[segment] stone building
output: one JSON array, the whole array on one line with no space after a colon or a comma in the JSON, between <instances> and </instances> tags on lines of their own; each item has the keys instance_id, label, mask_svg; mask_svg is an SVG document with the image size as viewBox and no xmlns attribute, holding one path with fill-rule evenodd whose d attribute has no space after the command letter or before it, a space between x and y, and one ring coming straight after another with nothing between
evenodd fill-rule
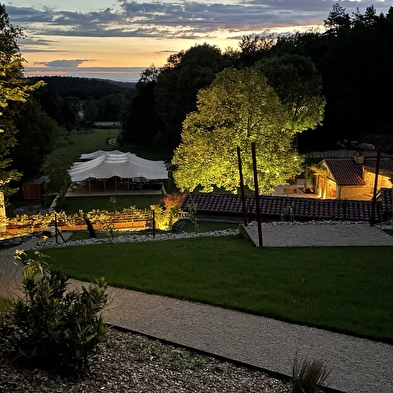
<instances>
[{"instance_id":1,"label":"stone building","mask_svg":"<svg viewBox=\"0 0 393 393\"><path fill-rule=\"evenodd\" d=\"M376 174L377 158L364 157L363 155L357 154L352 158L326 158L319 163L319 168L323 169L316 174L315 185L315 191L318 197L325 199L360 200L371 200L373 196ZM377 193L383 188L392 188L393 170L393 160L390 158L380 158L380 162L378 176Z\"/></svg>"}]
</instances>

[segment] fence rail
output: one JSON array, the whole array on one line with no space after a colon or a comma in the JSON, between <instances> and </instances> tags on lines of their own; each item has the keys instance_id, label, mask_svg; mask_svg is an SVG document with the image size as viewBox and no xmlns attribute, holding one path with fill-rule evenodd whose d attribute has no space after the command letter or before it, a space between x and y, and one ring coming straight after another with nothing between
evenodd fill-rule
<instances>
[{"instance_id":1,"label":"fence rail","mask_svg":"<svg viewBox=\"0 0 393 393\"><path fill-rule=\"evenodd\" d=\"M50 227L56 226L61 230L65 231L68 230L75 231L87 229L87 224L84 217L75 216L71 217L66 217L59 215L54 218L37 222L32 217L31 221L28 217L18 223L14 223L7 225L7 235L16 235L26 233L34 233L41 232ZM135 214L129 214L119 213L109 214L97 213L97 215L91 214L88 217L94 229L98 230L107 228L111 226L115 229L148 229L153 227L153 221L152 212L139 212Z\"/></svg>"}]
</instances>

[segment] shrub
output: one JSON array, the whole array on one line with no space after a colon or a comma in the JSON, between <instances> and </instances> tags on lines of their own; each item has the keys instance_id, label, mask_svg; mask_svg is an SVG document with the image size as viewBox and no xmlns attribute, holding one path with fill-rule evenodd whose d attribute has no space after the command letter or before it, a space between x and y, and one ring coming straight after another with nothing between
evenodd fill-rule
<instances>
[{"instance_id":1,"label":"shrub","mask_svg":"<svg viewBox=\"0 0 393 393\"><path fill-rule=\"evenodd\" d=\"M24 297L14 301L9 318L8 340L11 352L18 359L31 366L50 369L62 374L76 373L81 374L87 369L89 356L94 353L98 343L104 340L109 328L99 314L107 301L106 284L103 277L87 288L82 287L82 291L66 291L67 279L61 272L51 272L45 260L45 256L35 251L36 259L28 259L24 251L17 251L16 257L23 260L23 289Z\"/></svg>"},{"instance_id":2,"label":"shrub","mask_svg":"<svg viewBox=\"0 0 393 393\"><path fill-rule=\"evenodd\" d=\"M168 230L172 228L173 224L181 218L181 214L180 209L183 201L186 195L180 194L167 194L162 198L163 206L155 205L151 205L151 210L153 210L155 214L156 225L158 229Z\"/></svg>"},{"instance_id":3,"label":"shrub","mask_svg":"<svg viewBox=\"0 0 393 393\"><path fill-rule=\"evenodd\" d=\"M196 232L200 229L199 228L197 217L197 212L198 204L196 203L189 203L187 206L187 207L189 214L189 218L194 227L194 229Z\"/></svg>"},{"instance_id":4,"label":"shrub","mask_svg":"<svg viewBox=\"0 0 393 393\"><path fill-rule=\"evenodd\" d=\"M291 381L292 389L292 393L319 393L324 391L321 388L326 381L330 374L330 370L323 361L319 360L310 360L306 358L301 360L296 356L292 369L292 377Z\"/></svg>"}]
</instances>

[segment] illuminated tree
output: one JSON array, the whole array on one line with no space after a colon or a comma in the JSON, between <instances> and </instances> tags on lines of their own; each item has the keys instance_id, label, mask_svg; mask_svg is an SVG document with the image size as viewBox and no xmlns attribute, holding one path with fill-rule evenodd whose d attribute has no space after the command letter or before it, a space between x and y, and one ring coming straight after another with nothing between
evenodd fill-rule
<instances>
[{"instance_id":1,"label":"illuminated tree","mask_svg":"<svg viewBox=\"0 0 393 393\"><path fill-rule=\"evenodd\" d=\"M12 111L8 110L12 103L25 103L29 93L41 85L40 81L34 85L27 85L23 76L23 63L24 59L21 57L17 43L17 39L23 37L23 33L22 29L11 25L4 5L0 4L0 230L4 229L5 225L5 217L4 190L6 186L11 180L15 180L20 177L20 173L9 168L12 160L9 156L10 149L17 143L16 137L17 129L14 125L12 119Z\"/></svg>"},{"instance_id":2,"label":"illuminated tree","mask_svg":"<svg viewBox=\"0 0 393 393\"><path fill-rule=\"evenodd\" d=\"M232 192L236 192L239 182L236 148L239 146L242 152L244 182L253 189L253 178L251 152L251 142L256 142L257 150L258 177L261 194L271 192L276 185L283 184L293 175L301 172L301 159L293 147L294 128L288 127L290 115L279 99L273 88L268 85L266 78L253 69L236 70L227 69L219 73L209 88L199 91L197 101L197 111L189 114L183 123L182 142L176 150L172 162L178 167L173 176L181 191L191 191L200 185L208 193L214 186L221 187Z\"/></svg>"}]
</instances>

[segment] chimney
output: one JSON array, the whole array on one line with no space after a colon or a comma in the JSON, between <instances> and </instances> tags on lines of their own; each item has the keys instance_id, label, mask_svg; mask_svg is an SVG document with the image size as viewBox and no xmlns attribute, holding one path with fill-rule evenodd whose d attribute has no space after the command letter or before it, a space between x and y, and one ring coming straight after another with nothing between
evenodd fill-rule
<instances>
[{"instance_id":1,"label":"chimney","mask_svg":"<svg viewBox=\"0 0 393 393\"><path fill-rule=\"evenodd\" d=\"M355 152L354 157L355 163L361 165L364 163L364 155L361 153Z\"/></svg>"}]
</instances>

